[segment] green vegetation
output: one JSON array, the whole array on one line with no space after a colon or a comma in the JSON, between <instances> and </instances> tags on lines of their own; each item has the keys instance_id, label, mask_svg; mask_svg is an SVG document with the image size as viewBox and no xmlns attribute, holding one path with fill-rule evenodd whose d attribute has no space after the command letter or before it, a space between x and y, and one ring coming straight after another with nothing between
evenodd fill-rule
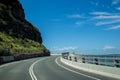
<instances>
[{"instance_id":1,"label":"green vegetation","mask_svg":"<svg viewBox=\"0 0 120 80\"><path fill-rule=\"evenodd\" d=\"M32 40L30 40L26 38L22 39L23 38L18 38L10 36L4 33L1 33L0 31L0 56L8 55L12 55L16 56L22 54L20 53L25 54L26 54L30 53L28 54L32 53L30 54L35 53L41 53L47 50L43 45L39 43Z\"/></svg>"}]
</instances>

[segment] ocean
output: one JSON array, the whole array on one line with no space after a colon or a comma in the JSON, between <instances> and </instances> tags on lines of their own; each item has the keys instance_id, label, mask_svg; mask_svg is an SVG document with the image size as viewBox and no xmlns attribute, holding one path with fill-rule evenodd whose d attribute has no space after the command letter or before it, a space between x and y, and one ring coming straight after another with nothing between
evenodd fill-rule
<instances>
[{"instance_id":1,"label":"ocean","mask_svg":"<svg viewBox=\"0 0 120 80\"><path fill-rule=\"evenodd\" d=\"M85 62L86 63L94 64L99 65L105 66L116 67L120 67L120 54L112 54L108 55L76 55L80 57L78 57L79 59L77 60L81 60Z\"/></svg>"}]
</instances>

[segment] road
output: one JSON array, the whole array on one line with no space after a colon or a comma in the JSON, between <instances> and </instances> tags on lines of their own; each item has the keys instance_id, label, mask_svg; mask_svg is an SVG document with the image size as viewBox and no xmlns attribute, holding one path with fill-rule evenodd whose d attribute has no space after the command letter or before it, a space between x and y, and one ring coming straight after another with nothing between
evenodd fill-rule
<instances>
[{"instance_id":1,"label":"road","mask_svg":"<svg viewBox=\"0 0 120 80\"><path fill-rule=\"evenodd\" d=\"M0 66L0 80L116 80L114 79L110 78L94 74L89 73L75 69L68 66L60 62L59 58L56 58L59 56L51 56L49 57L43 57L30 59L19 61L14 62L3 65Z\"/></svg>"}]
</instances>

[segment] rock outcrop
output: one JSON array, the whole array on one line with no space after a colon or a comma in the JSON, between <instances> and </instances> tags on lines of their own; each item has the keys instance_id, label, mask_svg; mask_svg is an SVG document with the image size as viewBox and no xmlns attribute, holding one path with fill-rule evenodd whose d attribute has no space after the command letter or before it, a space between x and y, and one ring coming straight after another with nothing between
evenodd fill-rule
<instances>
[{"instance_id":1,"label":"rock outcrop","mask_svg":"<svg viewBox=\"0 0 120 80\"><path fill-rule=\"evenodd\" d=\"M22 6L18 0L0 0L0 32L2 32L6 33L11 36L13 36L19 38L27 38L31 40L38 41L36 42L42 43L41 33L40 33L38 29L26 20L25 17L24 8L23 10Z\"/></svg>"}]
</instances>

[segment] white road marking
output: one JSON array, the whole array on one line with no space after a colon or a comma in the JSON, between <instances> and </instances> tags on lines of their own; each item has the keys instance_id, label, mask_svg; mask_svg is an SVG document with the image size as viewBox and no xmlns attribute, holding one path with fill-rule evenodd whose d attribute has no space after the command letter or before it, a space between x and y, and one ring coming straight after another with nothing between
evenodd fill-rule
<instances>
[{"instance_id":1,"label":"white road marking","mask_svg":"<svg viewBox=\"0 0 120 80\"><path fill-rule=\"evenodd\" d=\"M34 73L33 69L35 64L39 62L44 60L45 59L47 58L42 58L44 59L40 59L36 61L33 63L32 64L29 68L29 73L31 77L32 80L38 80Z\"/></svg>"},{"instance_id":2,"label":"white road marking","mask_svg":"<svg viewBox=\"0 0 120 80\"><path fill-rule=\"evenodd\" d=\"M90 76L79 72L75 71L63 66L64 65L59 64L57 60L58 60L59 57L58 56L55 60L55 61L57 64L58 65L63 68L74 73L87 77L93 79L97 80L101 80L101 79Z\"/></svg>"},{"instance_id":3,"label":"white road marking","mask_svg":"<svg viewBox=\"0 0 120 80\"><path fill-rule=\"evenodd\" d=\"M43 60L47 58L42 58L44 59L40 59L36 61L33 63L32 64L29 68L29 73L31 77L32 80L37 80L37 79L34 73L33 69L35 64L38 63L38 62ZM0 64L0 68L6 67L13 64L20 63L23 61L26 61L24 60L20 61L18 61L14 62L1 65Z\"/></svg>"}]
</instances>

